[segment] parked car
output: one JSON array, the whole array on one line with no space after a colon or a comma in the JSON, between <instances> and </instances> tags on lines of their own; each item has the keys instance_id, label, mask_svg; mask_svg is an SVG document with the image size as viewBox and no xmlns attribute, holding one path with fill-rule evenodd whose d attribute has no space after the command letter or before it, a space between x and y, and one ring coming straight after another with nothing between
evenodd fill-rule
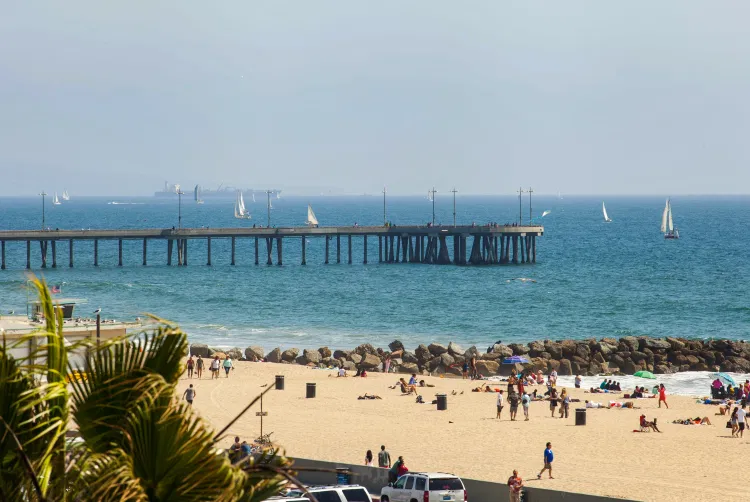
<instances>
[{"instance_id":1,"label":"parked car","mask_svg":"<svg viewBox=\"0 0 750 502\"><path fill-rule=\"evenodd\" d=\"M370 495L364 487L359 485L328 485L326 486L306 486L307 491L313 494L318 502L372 502ZM302 490L295 489L287 492L287 497L298 497L303 498L307 502L306 496Z\"/></svg>"},{"instance_id":2,"label":"parked car","mask_svg":"<svg viewBox=\"0 0 750 502\"><path fill-rule=\"evenodd\" d=\"M266 499L266 501L277 502L309 502L308 498L298 497L276 496Z\"/></svg>"},{"instance_id":3,"label":"parked car","mask_svg":"<svg viewBox=\"0 0 750 502\"><path fill-rule=\"evenodd\" d=\"M381 502L468 502L467 492L461 479L451 474L443 473L418 473L410 472L403 475L394 483L381 489Z\"/></svg>"}]
</instances>

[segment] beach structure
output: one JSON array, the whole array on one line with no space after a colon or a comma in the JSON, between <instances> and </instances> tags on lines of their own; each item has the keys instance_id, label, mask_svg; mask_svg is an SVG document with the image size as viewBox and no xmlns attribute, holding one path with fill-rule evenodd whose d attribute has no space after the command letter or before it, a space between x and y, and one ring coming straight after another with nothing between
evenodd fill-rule
<instances>
[{"instance_id":1,"label":"beach structure","mask_svg":"<svg viewBox=\"0 0 750 502\"><path fill-rule=\"evenodd\" d=\"M149 241L166 242L166 265L173 265L175 256L177 266L188 265L188 243L203 241L207 247L207 266L212 264L211 244L214 239L227 239L231 241L230 265L235 265L237 239L254 240L254 262L257 266L261 261L261 243L265 243L263 261L269 265L282 265L284 241L299 242L301 247L301 264L306 265L306 248L308 240L322 239L325 247L325 264L333 261L331 245L335 241L335 263L341 263L342 238L347 241L347 263L353 263L353 239L362 242L362 263L368 263L368 239L378 239L378 263L410 263L471 265L520 264L536 264L536 239L544 234L544 227L539 225L401 226L354 226L336 227L232 228L129 229L77 230L24 230L0 231L1 268L6 270L6 243L26 243L26 269L32 269L32 243L38 243L42 268L57 268L57 243L67 241L68 245L69 268L74 266L74 243L84 241L93 244L93 265L99 266L99 241L116 241L118 248L118 266L123 266L123 240L141 240L143 245L142 264L147 266L147 252Z\"/></svg>"}]
</instances>

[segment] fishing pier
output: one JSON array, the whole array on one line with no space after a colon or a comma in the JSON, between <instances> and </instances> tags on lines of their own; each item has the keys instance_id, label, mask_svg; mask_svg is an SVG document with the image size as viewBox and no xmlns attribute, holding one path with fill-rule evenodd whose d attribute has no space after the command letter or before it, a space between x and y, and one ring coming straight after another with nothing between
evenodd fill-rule
<instances>
[{"instance_id":1,"label":"fishing pier","mask_svg":"<svg viewBox=\"0 0 750 502\"><path fill-rule=\"evenodd\" d=\"M324 263L341 263L342 239L346 241L346 263L353 264L353 239L361 252L362 263L368 264L368 238L374 249L374 239L378 240L378 263L410 263L470 265L536 264L536 239L544 234L544 227L536 225L520 226L472 226L359 226L325 227L137 229L0 231L1 268L6 270L6 245L26 242L26 269L32 269L32 249L38 250L42 268L58 268L58 248L67 246L68 267L75 267L74 245L83 242L93 247L93 266L99 266L99 241L117 242L117 265L123 267L123 241L142 241L142 265L147 266L148 246L159 241L164 243L166 265L188 266L188 246L205 246L206 265L212 266L212 243L218 239L230 241L230 265L236 265L238 241L250 241L254 249L254 264L283 265L283 248L290 243L300 247L301 265L307 265L307 246L316 240L325 246Z\"/></svg>"}]
</instances>

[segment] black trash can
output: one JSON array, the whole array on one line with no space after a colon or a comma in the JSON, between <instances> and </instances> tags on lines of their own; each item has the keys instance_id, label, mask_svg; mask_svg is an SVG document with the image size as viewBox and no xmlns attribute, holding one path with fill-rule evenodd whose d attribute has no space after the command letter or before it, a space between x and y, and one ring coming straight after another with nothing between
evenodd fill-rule
<instances>
[{"instance_id":1,"label":"black trash can","mask_svg":"<svg viewBox=\"0 0 750 502\"><path fill-rule=\"evenodd\" d=\"M439 411L443 411L447 410L447 395L445 394L438 394L436 395L437 401L437 410Z\"/></svg>"},{"instance_id":2,"label":"black trash can","mask_svg":"<svg viewBox=\"0 0 750 502\"><path fill-rule=\"evenodd\" d=\"M575 425L578 426L585 426L586 424L586 408L576 408L575 419Z\"/></svg>"},{"instance_id":3,"label":"black trash can","mask_svg":"<svg viewBox=\"0 0 750 502\"><path fill-rule=\"evenodd\" d=\"M275 389L278 390L284 390L285 383L284 376L285 375L276 375L275 378Z\"/></svg>"},{"instance_id":4,"label":"black trash can","mask_svg":"<svg viewBox=\"0 0 750 502\"><path fill-rule=\"evenodd\" d=\"M314 383L307 383L306 386L306 398L315 398L316 396L316 384Z\"/></svg>"},{"instance_id":5,"label":"black trash can","mask_svg":"<svg viewBox=\"0 0 750 502\"><path fill-rule=\"evenodd\" d=\"M342 467L336 467L336 485L349 485L351 482L351 474L348 468Z\"/></svg>"}]
</instances>

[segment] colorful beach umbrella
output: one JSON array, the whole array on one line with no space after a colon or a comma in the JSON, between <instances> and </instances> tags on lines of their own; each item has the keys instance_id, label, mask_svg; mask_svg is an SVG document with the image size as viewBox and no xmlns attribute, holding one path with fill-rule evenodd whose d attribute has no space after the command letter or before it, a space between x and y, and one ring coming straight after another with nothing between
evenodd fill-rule
<instances>
[{"instance_id":1,"label":"colorful beach umbrella","mask_svg":"<svg viewBox=\"0 0 750 502\"><path fill-rule=\"evenodd\" d=\"M529 363L529 360L527 358L520 356L510 356L512 357L505 358L502 362L502 364L514 364L518 363L523 364Z\"/></svg>"},{"instance_id":2,"label":"colorful beach umbrella","mask_svg":"<svg viewBox=\"0 0 750 502\"><path fill-rule=\"evenodd\" d=\"M635 373L634 376L637 377L649 379L656 379L655 375L652 372L643 370Z\"/></svg>"},{"instance_id":3,"label":"colorful beach umbrella","mask_svg":"<svg viewBox=\"0 0 750 502\"><path fill-rule=\"evenodd\" d=\"M731 385L734 387L738 386L737 385L736 381L729 375L726 373L722 372L718 372L711 375L715 378L717 378L727 385Z\"/></svg>"}]
</instances>

